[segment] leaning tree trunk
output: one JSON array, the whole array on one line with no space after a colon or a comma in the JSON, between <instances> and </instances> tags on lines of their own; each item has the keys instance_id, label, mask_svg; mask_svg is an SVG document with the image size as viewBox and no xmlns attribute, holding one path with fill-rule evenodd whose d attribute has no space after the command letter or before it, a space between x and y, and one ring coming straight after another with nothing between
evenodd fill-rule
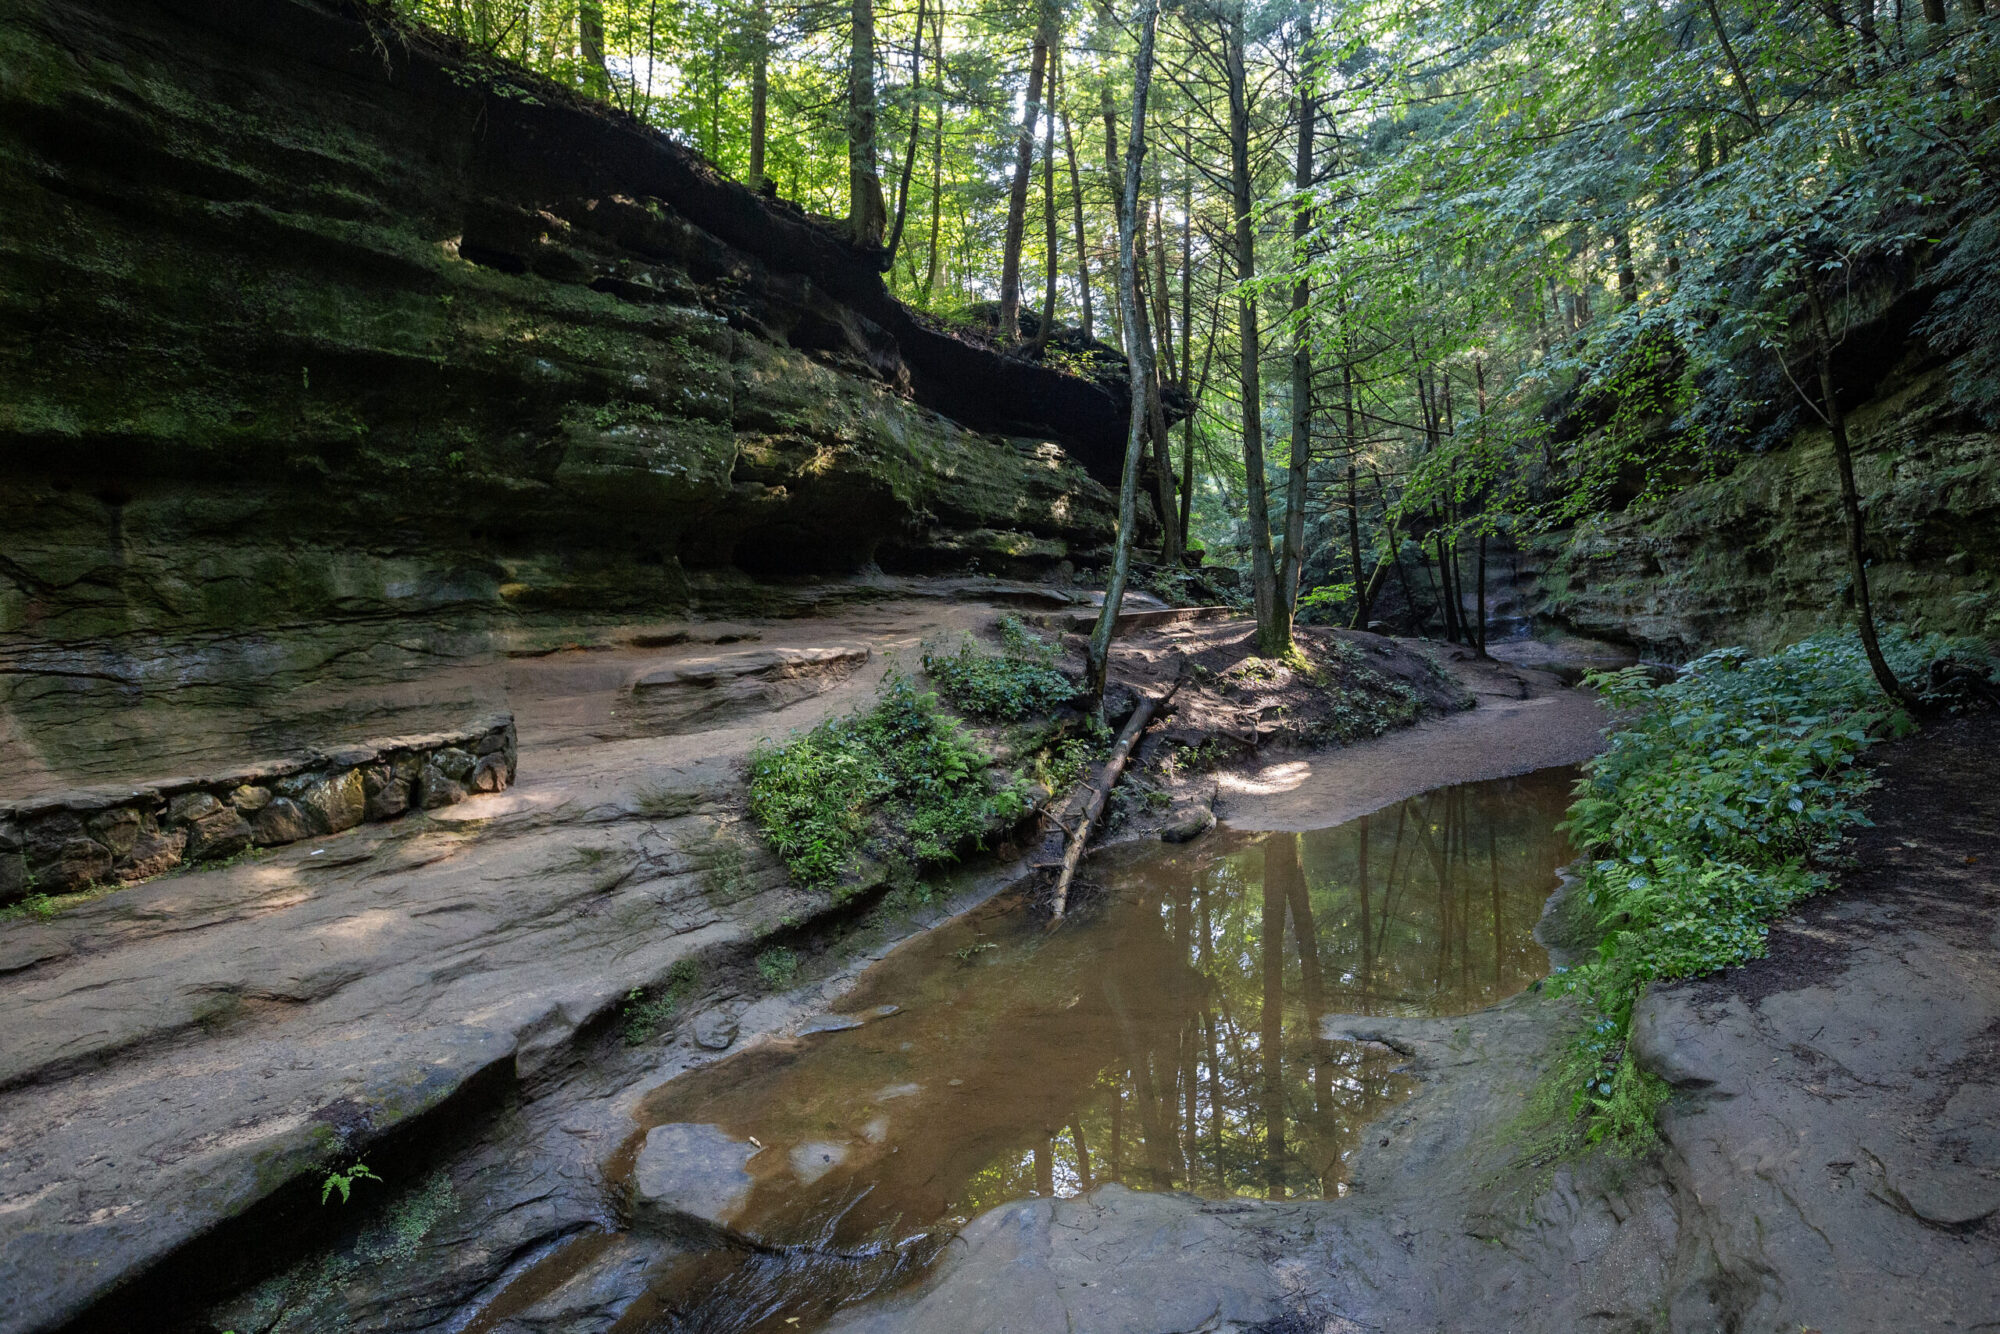
<instances>
[{"instance_id":1,"label":"leaning tree trunk","mask_svg":"<svg viewBox=\"0 0 2000 1334\"><path fill-rule=\"evenodd\" d=\"M905 229L908 201L920 139L922 119L922 75L921 57L925 27L927 20L925 0L918 0L915 35L912 44L910 97L911 101L911 121L905 156L900 173L893 223L886 246L887 254L885 269L892 266L899 250Z\"/></svg>"},{"instance_id":2,"label":"leaning tree trunk","mask_svg":"<svg viewBox=\"0 0 2000 1334\"><path fill-rule=\"evenodd\" d=\"M1865 530L1853 471L1851 448L1844 415L1837 400L1830 365L1831 331L1820 295L1809 279L1807 293L1818 332L1817 367L1825 415L1829 425L1839 481L1846 532L1848 561L1859 631L1870 668L1885 695L1908 710L1917 711L1920 703L1889 667L1880 648L1870 594L1864 547Z\"/></svg>"},{"instance_id":3,"label":"leaning tree trunk","mask_svg":"<svg viewBox=\"0 0 2000 1334\"><path fill-rule=\"evenodd\" d=\"M1118 523L1112 565L1100 614L1088 646L1086 688L1093 710L1101 719L1111 641L1129 572L1137 509L1139 467L1146 440L1148 425L1144 393L1129 394L1128 433L1121 478ZM1158 18L1158 0L1142 0L1137 16L1138 46L1134 59L1132 112L1119 207L1119 301L1124 329L1130 331L1139 328L1135 240L1139 186L1145 148L1145 120ZM1154 371L1149 340L1133 336L1126 339L1129 383L1136 387L1149 383Z\"/></svg>"}]
</instances>

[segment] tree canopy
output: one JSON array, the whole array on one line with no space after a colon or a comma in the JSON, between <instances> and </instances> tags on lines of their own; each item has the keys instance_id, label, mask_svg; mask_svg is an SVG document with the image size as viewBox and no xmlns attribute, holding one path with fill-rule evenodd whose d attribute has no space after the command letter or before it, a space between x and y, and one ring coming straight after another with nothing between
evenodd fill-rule
<instances>
[{"instance_id":1,"label":"tree canopy","mask_svg":"<svg viewBox=\"0 0 2000 1334\"><path fill-rule=\"evenodd\" d=\"M1818 422L1839 430L1841 367L1865 358L1845 340L1890 303L1920 293L1918 333L1957 358L1950 391L1965 412L2000 421L2000 354L1982 333L2000 319L2000 229L1993 200L2000 20L1982 0L1791 0L1369 0L1182 0L1163 6L1068 0L690 0L396 0L404 14L622 107L703 153L719 169L824 217L878 256L900 298L1025 355L1088 371L1087 340L1144 341L1151 378L1145 493L1165 520L1164 566L1187 544L1250 573L1268 652L1284 651L1293 614L1362 621L1393 583L1416 626L1482 644L1484 615L1468 610L1487 539L1567 525L1607 509L1654 503ZM1119 218L1138 39L1153 20L1158 32L1132 230L1135 308L1119 304ZM1193 408L1178 429L1159 408L1164 395Z\"/></svg>"}]
</instances>

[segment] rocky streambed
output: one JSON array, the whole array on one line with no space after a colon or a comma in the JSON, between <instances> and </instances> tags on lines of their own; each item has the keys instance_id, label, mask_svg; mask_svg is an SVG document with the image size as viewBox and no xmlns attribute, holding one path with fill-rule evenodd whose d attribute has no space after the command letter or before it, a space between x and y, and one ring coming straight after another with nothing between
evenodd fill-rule
<instances>
[{"instance_id":1,"label":"rocky streambed","mask_svg":"<svg viewBox=\"0 0 2000 1334\"><path fill-rule=\"evenodd\" d=\"M133 1328L133 1322L219 1328L420 1328L461 1318L575 1235L618 1228L626 1199L604 1163L631 1135L637 1094L712 1054L696 1043L698 1020L751 1039L823 1010L876 953L1003 885L998 863L896 900L847 904L796 887L745 817L741 782L749 747L871 700L884 672L912 667L925 638L984 628L1028 592L993 581L876 581L821 596L817 618L548 628L460 653L379 651L300 679L265 705L229 714L244 734L267 739L294 712L300 737L325 750L321 728L342 701L369 700L366 718L413 732L467 708L510 707L517 721L519 780L503 791L322 835L0 922L0 1000L8 1019L0 1083L0 1329ZM1299 685L1261 677L1197 688L1190 695L1269 789L1310 781L1315 755L1287 750L1283 718ZM1181 653L1223 653L1244 627L1215 623L1150 629L1120 642L1121 673L1141 679ZM319 1275L267 1310L210 1318L301 1263ZM1437 672L1424 656L1363 636L1419 683ZM367 1163L349 1204L321 1202L325 1177ZM106 706L171 711L169 689ZM1186 774L1188 792L1213 800L1218 776ZM1164 813L1149 798L1128 813L1131 831ZM1456 687L1436 686L1436 708L1463 702ZM189 744L212 756L217 735L198 730ZM788 954L804 964L795 980L776 965ZM1450 733L1480 710L1436 723ZM111 712L78 726L115 729ZM329 1308L304 1293L338 1293Z\"/></svg>"},{"instance_id":2,"label":"rocky streambed","mask_svg":"<svg viewBox=\"0 0 2000 1334\"><path fill-rule=\"evenodd\" d=\"M169 1328L199 1330L1269 1329L1876 1328L1913 1302L1930 1314L1898 1328L1973 1328L1993 1302L1994 903L1983 733L1939 734L1889 754L1883 812L1848 891L1779 930L1772 961L1649 997L1638 1027L1645 1061L1678 1088L1654 1157L1540 1162L1521 1128L1529 1093L1578 1017L1530 987L1548 959L1530 935L1559 861L1560 774L1450 789L1579 760L1599 744L1596 706L1539 672L1450 662L1476 706L1337 750L1300 748L1271 727L1277 680L1198 690L1179 725L1230 738L1236 760L1219 771L1142 773L1118 849L1097 860L1088 912L1053 937L1008 893L1009 863L984 862L861 910L797 890L742 815L739 766L752 742L852 707L929 635L985 627L1022 593L986 582L983 602L956 585L790 621L631 629L441 672L445 699L499 672L520 724L520 781L494 792L0 925L10 1038L0 1126L0 1326L8 1330ZM1123 672L1142 682L1166 656L1217 652L1230 628L1184 622L1121 639ZM1189 802L1211 803L1224 828L1175 850L1150 837ZM1943 834L1929 813L1949 797L1972 814ZM364 1161L345 1204L324 1179ZM415 677L391 694L421 713Z\"/></svg>"}]
</instances>

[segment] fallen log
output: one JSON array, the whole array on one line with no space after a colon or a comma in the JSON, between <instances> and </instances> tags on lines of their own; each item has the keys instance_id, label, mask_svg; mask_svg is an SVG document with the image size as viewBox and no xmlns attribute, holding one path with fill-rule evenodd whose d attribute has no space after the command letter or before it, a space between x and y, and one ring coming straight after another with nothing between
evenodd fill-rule
<instances>
[{"instance_id":1,"label":"fallen log","mask_svg":"<svg viewBox=\"0 0 2000 1334\"><path fill-rule=\"evenodd\" d=\"M1088 787L1075 828L1071 833L1056 883L1050 930L1060 924L1065 915L1069 889L1089 838L1107 803L1110 792L1123 775L1138 740L1157 713L1174 696L1182 678L1178 675L1157 697L1140 694L1131 717L1127 720L1099 774Z\"/></svg>"}]
</instances>

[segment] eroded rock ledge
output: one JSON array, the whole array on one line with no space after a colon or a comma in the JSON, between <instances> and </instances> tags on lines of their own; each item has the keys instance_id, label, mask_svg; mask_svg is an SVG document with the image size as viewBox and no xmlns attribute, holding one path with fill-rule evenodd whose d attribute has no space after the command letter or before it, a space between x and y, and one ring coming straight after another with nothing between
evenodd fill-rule
<instances>
[{"instance_id":1,"label":"eroded rock ledge","mask_svg":"<svg viewBox=\"0 0 2000 1334\"><path fill-rule=\"evenodd\" d=\"M204 777L171 778L136 785L61 792L0 806L0 906L34 893L67 893L98 883L126 883L155 876L188 862L219 861L256 847L272 846L345 831L363 823L454 804L473 792L500 792L514 781L518 766L514 718L506 714L457 731L379 739L324 752L307 751Z\"/></svg>"}]
</instances>

